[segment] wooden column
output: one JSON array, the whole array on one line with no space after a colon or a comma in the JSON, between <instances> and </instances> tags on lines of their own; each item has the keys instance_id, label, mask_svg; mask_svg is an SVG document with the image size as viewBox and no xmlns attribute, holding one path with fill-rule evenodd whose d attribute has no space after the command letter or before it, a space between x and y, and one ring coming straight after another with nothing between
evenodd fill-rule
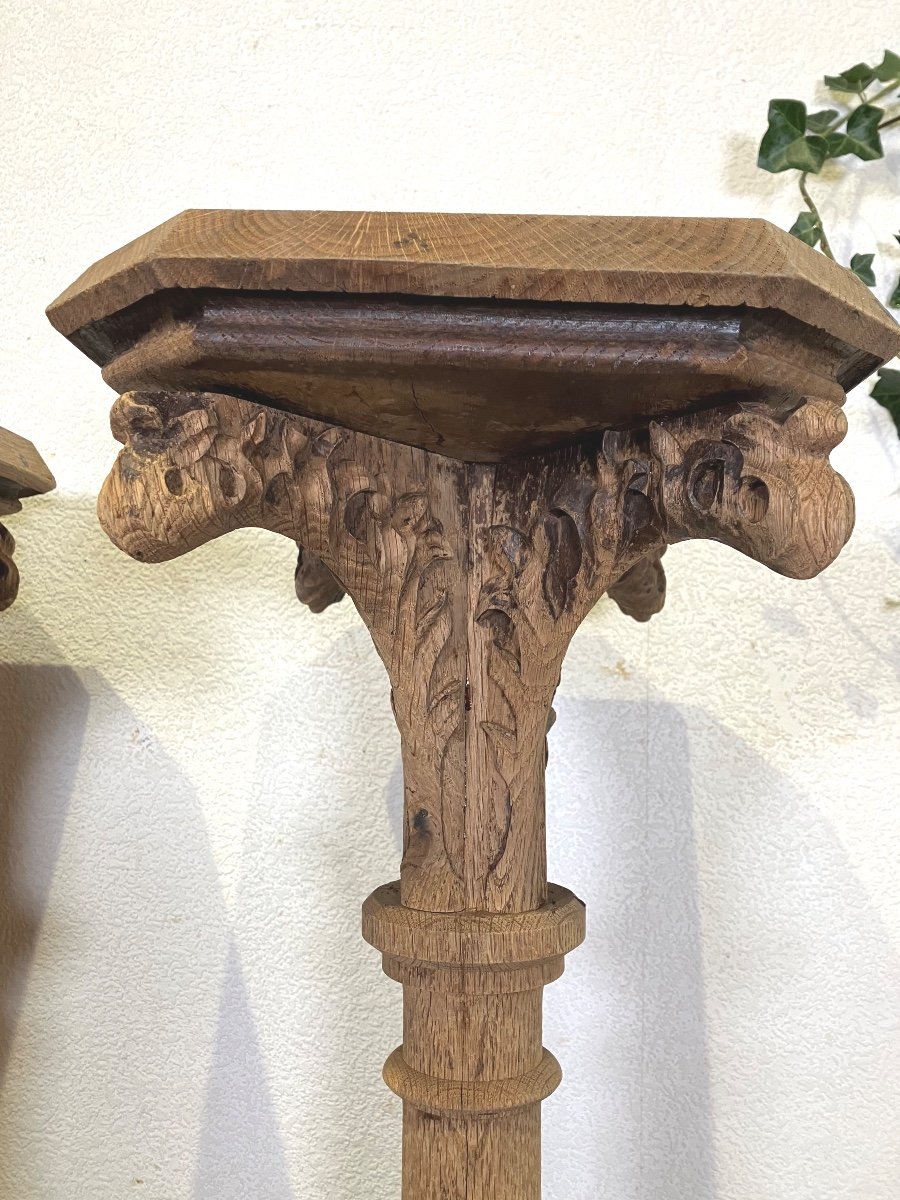
<instances>
[{"instance_id":1,"label":"wooden column","mask_svg":"<svg viewBox=\"0 0 900 1200\"><path fill-rule=\"evenodd\" d=\"M541 1041L542 988L562 973L564 955L584 937L584 908L570 893L547 885L544 826L545 737L565 649L580 620L610 585L623 606L647 616L662 598L660 556L666 543L703 529L798 576L812 575L833 557L851 530L853 507L848 488L827 464L827 453L844 431L843 414L831 403L810 401L781 423L766 415L715 411L673 419L647 433L620 434L500 465L469 465L218 393L124 395L113 409L113 430L126 445L100 496L100 520L115 543L141 561L160 561L241 525L263 525L300 543L305 585L333 578L353 598L386 665L402 747L405 790L405 846L400 882L378 890L364 905L364 936L383 954L384 970L404 988L404 1043L387 1061L384 1079L404 1101L404 1200L521 1200L540 1197L540 1103L560 1082L559 1066ZM737 463L732 438L744 446Z\"/></svg>"},{"instance_id":2,"label":"wooden column","mask_svg":"<svg viewBox=\"0 0 900 1200\"><path fill-rule=\"evenodd\" d=\"M853 528L853 496L827 458L844 433L843 393L900 345L896 329L856 279L764 223L375 214L195 213L176 219L92 268L51 307L53 323L99 363L118 392L111 425L123 448L100 496L99 516L112 541L138 560L160 563L243 525L272 529L298 543L297 593L316 611L349 593L384 662L401 739L405 797L405 843L399 881L377 889L363 907L363 932L403 990L404 1039L385 1064L385 1081L404 1101L403 1200L539 1200L541 1104L561 1080L559 1065L542 1043L542 995L585 934L582 903L546 877L544 774L552 700L571 635L604 592L639 621L660 610L666 586L660 558L669 544L696 537L717 539L785 574L809 578L833 560Z\"/></svg>"},{"instance_id":3,"label":"wooden column","mask_svg":"<svg viewBox=\"0 0 900 1200\"><path fill-rule=\"evenodd\" d=\"M383 951L384 972L404 986L404 1042L386 1062L384 1080L404 1100L403 1175L405 1196L431 1200L451 1196L490 1196L505 1200L540 1196L540 1102L556 1088L562 1075L555 1057L542 1047L542 988L563 973L563 955L583 939L584 907L566 890L551 885L546 903L525 914L454 913L436 915L402 905L397 885L386 885L365 901L362 930L366 939Z\"/></svg>"}]
</instances>

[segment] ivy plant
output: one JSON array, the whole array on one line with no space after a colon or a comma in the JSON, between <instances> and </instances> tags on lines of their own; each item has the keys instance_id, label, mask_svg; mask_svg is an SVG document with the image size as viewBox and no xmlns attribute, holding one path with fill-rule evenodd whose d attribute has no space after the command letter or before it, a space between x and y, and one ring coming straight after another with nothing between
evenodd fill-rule
<instances>
[{"instance_id":1,"label":"ivy plant","mask_svg":"<svg viewBox=\"0 0 900 1200\"><path fill-rule=\"evenodd\" d=\"M758 166L772 173L795 171L804 207L789 232L836 261L819 209L808 187L809 176L819 174L827 161L849 157L867 162L884 158L882 134L896 125L900 130L900 55L887 49L877 66L861 62L837 74L824 76L825 86L835 95L834 106L811 112L800 100L776 99L769 103L768 127L759 146ZM888 410L900 433L900 369L882 368L871 395ZM876 287L875 253L853 253L847 266L869 287ZM896 281L887 304L900 310L900 279Z\"/></svg>"}]
</instances>

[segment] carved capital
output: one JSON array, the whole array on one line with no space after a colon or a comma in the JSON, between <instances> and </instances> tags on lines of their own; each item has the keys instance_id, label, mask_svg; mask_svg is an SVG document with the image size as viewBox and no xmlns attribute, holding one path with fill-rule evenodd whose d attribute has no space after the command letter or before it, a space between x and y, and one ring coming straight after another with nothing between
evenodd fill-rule
<instances>
[{"instance_id":1,"label":"carved capital","mask_svg":"<svg viewBox=\"0 0 900 1200\"><path fill-rule=\"evenodd\" d=\"M470 468L510 477L541 478L545 510L528 530L495 526L487 550L502 573L541 570L541 589L551 615L559 616L578 587L605 590L648 554L656 554L664 544L696 537L723 541L781 573L808 578L832 562L852 531L854 508L849 485L829 466L828 455L847 432L844 414L833 402L810 398L781 420L765 406L735 406L705 411L650 424L648 432L606 433L597 450L564 450L493 467ZM334 536L332 513L342 507L344 529L371 554L387 554L389 541L418 536L427 502L419 484L400 490L384 468L392 455L425 480L427 463L446 462L440 456L265 408L231 396L207 393L125 394L114 406L111 427L125 447L101 494L100 517L113 540L134 557L153 562L176 556L241 525L260 525L291 536L309 535L299 566L298 586L324 607L342 588L323 573Z\"/></svg>"},{"instance_id":2,"label":"carved capital","mask_svg":"<svg viewBox=\"0 0 900 1200\"><path fill-rule=\"evenodd\" d=\"M124 447L100 497L100 520L115 543L138 559L169 559L239 526L260 526L286 535L301 546L296 581L299 596L318 612L348 591L365 621L388 671L403 754L407 822L402 878L404 904L434 910L525 910L542 905L545 738L565 650L579 622L607 589L625 613L644 621L663 606L665 580L660 560L667 543L694 537L717 538L789 575L813 575L835 556L851 531L853 508L849 490L826 459L846 427L839 408L811 399L782 420L760 407L709 410L500 464L470 464L215 393L123 395L113 410L113 428Z\"/></svg>"}]
</instances>

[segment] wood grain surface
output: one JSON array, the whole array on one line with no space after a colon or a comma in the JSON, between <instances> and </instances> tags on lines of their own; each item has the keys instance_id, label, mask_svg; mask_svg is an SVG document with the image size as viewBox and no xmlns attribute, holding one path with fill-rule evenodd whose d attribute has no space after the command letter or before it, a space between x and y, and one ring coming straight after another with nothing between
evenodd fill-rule
<instances>
[{"instance_id":1,"label":"wood grain surface","mask_svg":"<svg viewBox=\"0 0 900 1200\"><path fill-rule=\"evenodd\" d=\"M542 994L584 935L584 906L546 876L544 781L553 698L567 646L580 621L605 592L634 619L649 620L666 598L661 557L669 544L691 538L716 539L784 574L806 579L828 566L853 529L853 498L827 458L844 433L843 393L900 346L897 327L856 278L764 222L376 214L197 212L178 217L92 268L50 308L52 321L98 363L118 391L111 427L123 447L99 498L100 521L116 545L143 562L163 562L244 525L268 528L298 543L297 595L316 612L349 593L385 665L401 744L405 793L404 850L399 882L377 889L363 907L363 932L404 994L404 1039L385 1064L385 1081L403 1100L403 1200L540 1200L540 1103L560 1082L560 1066L542 1043Z\"/></svg>"},{"instance_id":2,"label":"wood grain surface","mask_svg":"<svg viewBox=\"0 0 900 1200\"><path fill-rule=\"evenodd\" d=\"M884 360L895 354L898 343L895 323L856 276L765 221L748 219L235 210L189 210L93 265L49 307L50 320L66 335L164 288L208 288L315 293L387 294L666 306L746 306L783 312Z\"/></svg>"},{"instance_id":3,"label":"wood grain surface","mask_svg":"<svg viewBox=\"0 0 900 1200\"><path fill-rule=\"evenodd\" d=\"M48 492L56 486L53 476L32 442L0 427L0 502L18 500L25 497Z\"/></svg>"},{"instance_id":4,"label":"wood grain surface","mask_svg":"<svg viewBox=\"0 0 900 1200\"><path fill-rule=\"evenodd\" d=\"M118 392L157 390L225 392L467 461L494 461L574 441L585 434L725 402L765 402L785 414L810 393L842 403L848 386L879 363L877 359L781 313L746 309L694 309L342 297L318 298L191 289L159 293L73 336L73 341L103 365L103 378Z\"/></svg>"}]
</instances>

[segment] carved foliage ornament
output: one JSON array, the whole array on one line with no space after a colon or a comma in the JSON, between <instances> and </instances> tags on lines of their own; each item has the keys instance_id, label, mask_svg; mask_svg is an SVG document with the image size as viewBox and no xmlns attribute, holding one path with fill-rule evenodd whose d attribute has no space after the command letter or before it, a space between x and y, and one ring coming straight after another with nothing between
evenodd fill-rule
<instances>
[{"instance_id":1,"label":"carved foliage ornament","mask_svg":"<svg viewBox=\"0 0 900 1200\"><path fill-rule=\"evenodd\" d=\"M528 478L543 491L543 511L529 530L496 524L492 560L507 575L521 573L523 557L537 549L546 567L541 589L549 615L560 618L581 581L593 591L613 586L642 558L657 555L665 545L693 537L720 540L781 573L804 579L827 567L850 536L854 512L851 491L827 460L847 430L843 411L831 402L810 397L781 421L763 405L712 409L651 424L644 430L606 433L595 451L566 449L518 462L518 491ZM207 393L132 393L121 397L113 408L111 428L124 447L100 495L100 517L111 540L135 557L153 562L175 557L231 529L255 524L294 537L304 550L301 573L319 582L317 559L334 573L335 542L350 534L368 564L385 566L391 561L390 538L433 540L436 528L424 482L428 460L465 468L426 452L265 408L231 396ZM377 463L406 457L409 488L397 485L395 461L379 472ZM506 466L474 468L495 474L500 484ZM449 552L431 545L424 558ZM333 589L322 575L323 597Z\"/></svg>"},{"instance_id":2,"label":"carved foliage ornament","mask_svg":"<svg viewBox=\"0 0 900 1200\"><path fill-rule=\"evenodd\" d=\"M403 756L407 822L402 876L404 904L454 909L527 910L544 902L533 880L543 880L543 802L546 732L567 641L591 607L607 589L623 610L644 621L661 607L665 589L661 558L667 544L693 537L716 538L784 573L805 578L834 559L853 527L853 498L826 456L846 430L842 413L833 404L811 398L781 421L763 407L708 410L631 431L610 431L594 441L502 464L467 464L215 393L123 395L113 409L113 430L125 445L100 495L100 518L112 541L138 559L167 560L240 526L261 526L292 538L301 547L296 580L299 596L317 610L350 593L388 670Z\"/></svg>"}]
</instances>

